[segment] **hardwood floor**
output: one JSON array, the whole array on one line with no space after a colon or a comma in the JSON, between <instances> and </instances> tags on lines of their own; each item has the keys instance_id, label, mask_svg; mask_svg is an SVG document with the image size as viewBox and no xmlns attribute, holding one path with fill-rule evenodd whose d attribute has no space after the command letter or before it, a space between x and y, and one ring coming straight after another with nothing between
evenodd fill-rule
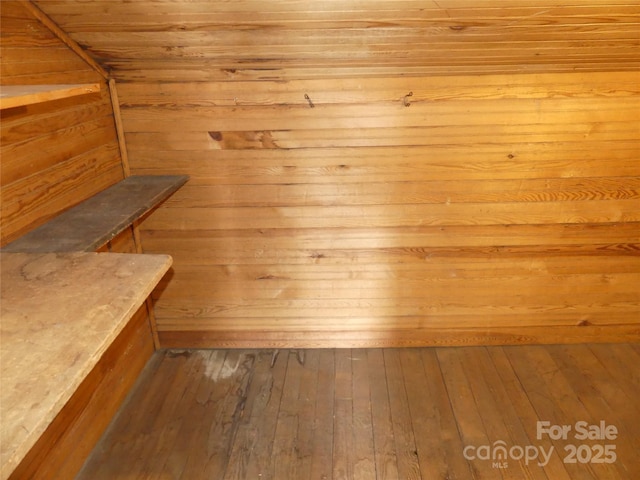
<instances>
[{"instance_id":1,"label":"hardwood floor","mask_svg":"<svg viewBox=\"0 0 640 480\"><path fill-rule=\"evenodd\" d=\"M474 479L606 479L640 479L640 403L640 345L634 344L396 349L238 350L168 350L155 353L134 389L77 478L81 480L114 479Z\"/></svg>"}]
</instances>

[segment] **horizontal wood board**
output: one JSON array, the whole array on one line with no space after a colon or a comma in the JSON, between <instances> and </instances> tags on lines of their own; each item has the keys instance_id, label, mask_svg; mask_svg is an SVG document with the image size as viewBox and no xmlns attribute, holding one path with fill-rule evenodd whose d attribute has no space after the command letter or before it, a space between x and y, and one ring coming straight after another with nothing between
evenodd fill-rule
<instances>
[{"instance_id":1,"label":"horizontal wood board","mask_svg":"<svg viewBox=\"0 0 640 480\"><path fill-rule=\"evenodd\" d=\"M186 182L189 177L183 176L130 176L59 215L51 220L2 248L6 252L64 252L95 251L115 237L125 229L164 201Z\"/></svg>"},{"instance_id":2,"label":"horizontal wood board","mask_svg":"<svg viewBox=\"0 0 640 480\"><path fill-rule=\"evenodd\" d=\"M37 103L71 97L99 91L101 85L97 84L44 85L0 86L0 109L17 107Z\"/></svg>"}]
</instances>

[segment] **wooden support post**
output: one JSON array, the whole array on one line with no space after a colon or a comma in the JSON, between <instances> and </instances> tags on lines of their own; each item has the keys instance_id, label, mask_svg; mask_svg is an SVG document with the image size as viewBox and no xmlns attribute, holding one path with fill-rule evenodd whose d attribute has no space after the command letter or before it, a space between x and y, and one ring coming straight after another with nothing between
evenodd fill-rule
<instances>
[{"instance_id":1,"label":"wooden support post","mask_svg":"<svg viewBox=\"0 0 640 480\"><path fill-rule=\"evenodd\" d=\"M109 79L108 83L114 118L118 142L121 156L121 160L124 176L125 178L130 176L130 170L123 126L122 122L118 96L115 79Z\"/></svg>"},{"instance_id":2,"label":"wooden support post","mask_svg":"<svg viewBox=\"0 0 640 480\"><path fill-rule=\"evenodd\" d=\"M121 160L124 176L129 177L131 173L129 164L124 132L115 79L111 78L108 82L117 135L121 156ZM145 305L147 310L149 322L154 344L154 348L158 350L160 345L152 299L150 297L146 299ZM133 238L137 253L143 253L138 222L134 222L132 225Z\"/></svg>"}]
</instances>

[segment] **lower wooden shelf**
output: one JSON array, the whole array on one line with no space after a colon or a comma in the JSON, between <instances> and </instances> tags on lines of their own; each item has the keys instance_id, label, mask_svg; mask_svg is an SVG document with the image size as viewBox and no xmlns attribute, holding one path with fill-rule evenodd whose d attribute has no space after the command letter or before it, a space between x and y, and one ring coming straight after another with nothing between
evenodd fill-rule
<instances>
[{"instance_id":1,"label":"lower wooden shelf","mask_svg":"<svg viewBox=\"0 0 640 480\"><path fill-rule=\"evenodd\" d=\"M0 478L4 480L9 476L73 394L171 265L171 257L167 255L150 255L82 252L75 253L0 253L1 280L0 329L2 344L0 351L0 377L2 381L0 392Z\"/></svg>"}]
</instances>

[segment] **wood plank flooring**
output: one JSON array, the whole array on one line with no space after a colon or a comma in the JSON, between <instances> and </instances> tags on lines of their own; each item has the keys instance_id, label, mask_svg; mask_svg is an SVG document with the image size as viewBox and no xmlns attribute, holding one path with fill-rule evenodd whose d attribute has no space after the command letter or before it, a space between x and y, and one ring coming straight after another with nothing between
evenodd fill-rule
<instances>
[{"instance_id":1,"label":"wood plank flooring","mask_svg":"<svg viewBox=\"0 0 640 480\"><path fill-rule=\"evenodd\" d=\"M430 479L531 479L628 480L640 478L640 403L640 344L600 344L588 345L390 349L240 350L166 350L155 353L133 391L76 479L80 480L119 479Z\"/></svg>"}]
</instances>

